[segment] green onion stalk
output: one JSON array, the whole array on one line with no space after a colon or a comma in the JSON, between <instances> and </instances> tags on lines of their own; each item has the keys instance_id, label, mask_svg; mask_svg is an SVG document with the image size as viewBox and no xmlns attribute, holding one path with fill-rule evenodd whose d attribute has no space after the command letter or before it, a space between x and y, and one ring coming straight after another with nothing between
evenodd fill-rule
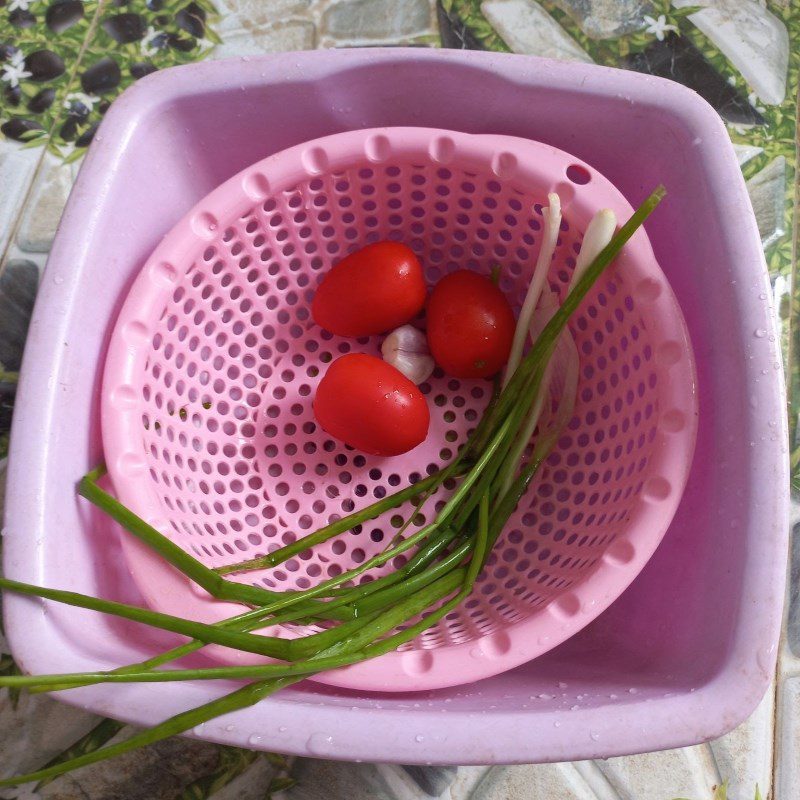
<instances>
[{"instance_id":1,"label":"green onion stalk","mask_svg":"<svg viewBox=\"0 0 800 800\"><path fill-rule=\"evenodd\" d=\"M138 663L104 671L50 675L16 675L0 677L0 686L25 688L32 692L57 691L102 683L165 682L188 680L234 680L247 682L230 693L172 717L128 739L24 775L0 780L0 787L47 779L186 731L208 721L252 705L271 694L315 674L355 664L396 650L451 613L470 593L496 541L571 416L571 402L562 402L551 425L541 426L526 461L527 442L519 440L548 387L547 368L568 321L592 286L666 194L661 186L652 193L590 263L500 390L500 382L478 426L452 461L436 473L265 556L214 569L207 567L129 510L101 487L102 466L81 479L77 491L213 597L242 604L248 610L212 625L122 603L0 578L0 589L125 618L187 637L187 642ZM229 580L224 575L273 568L290 558L408 502L416 504L397 534L381 552L359 565L303 591L277 592ZM169 665L211 643L270 658L272 662L241 666L178 668ZM406 536L419 510L444 483L456 481L455 490L430 523ZM315 627L307 634L292 640L260 635L254 631L275 623ZM413 549L405 565L362 585L352 585L358 577Z\"/></svg>"}]
</instances>

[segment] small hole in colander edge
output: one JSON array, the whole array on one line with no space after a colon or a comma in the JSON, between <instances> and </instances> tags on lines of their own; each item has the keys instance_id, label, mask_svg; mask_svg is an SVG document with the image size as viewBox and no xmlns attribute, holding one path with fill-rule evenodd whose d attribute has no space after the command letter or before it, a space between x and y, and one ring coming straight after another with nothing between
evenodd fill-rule
<instances>
[{"instance_id":1,"label":"small hole in colander edge","mask_svg":"<svg viewBox=\"0 0 800 800\"><path fill-rule=\"evenodd\" d=\"M566 177L572 182L579 185L585 185L591 180L591 176L588 170L582 166L577 164L573 164L566 168Z\"/></svg>"}]
</instances>

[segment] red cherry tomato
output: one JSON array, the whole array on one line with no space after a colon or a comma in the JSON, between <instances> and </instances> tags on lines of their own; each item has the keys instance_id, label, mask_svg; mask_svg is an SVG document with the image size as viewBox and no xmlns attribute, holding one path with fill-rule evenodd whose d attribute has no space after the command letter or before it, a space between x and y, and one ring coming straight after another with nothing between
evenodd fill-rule
<instances>
[{"instance_id":1,"label":"red cherry tomato","mask_svg":"<svg viewBox=\"0 0 800 800\"><path fill-rule=\"evenodd\" d=\"M487 277L468 270L460 270L443 277L433 289L427 305L427 335L432 356L447 374L461 378L478 378L491 376L497 373L507 361L514 336L515 320L512 309L500 289Z\"/></svg>"},{"instance_id":2,"label":"red cherry tomato","mask_svg":"<svg viewBox=\"0 0 800 800\"><path fill-rule=\"evenodd\" d=\"M332 333L343 336L356 337L378 334L391 330L409 321L421 311L425 303L426 289L422 267L411 249L401 243L386 241L369 245L347 256L330 270L316 291L311 308L315 322Z\"/></svg>"},{"instance_id":3,"label":"red cherry tomato","mask_svg":"<svg viewBox=\"0 0 800 800\"><path fill-rule=\"evenodd\" d=\"M341 357L332 363L318 385L313 405L315 416L321 427L333 437L363 452L380 456L392 456L407 452L421 443L427 437L430 415L426 400L418 388L397 369L379 358L370 355L353 353Z\"/></svg>"}]
</instances>

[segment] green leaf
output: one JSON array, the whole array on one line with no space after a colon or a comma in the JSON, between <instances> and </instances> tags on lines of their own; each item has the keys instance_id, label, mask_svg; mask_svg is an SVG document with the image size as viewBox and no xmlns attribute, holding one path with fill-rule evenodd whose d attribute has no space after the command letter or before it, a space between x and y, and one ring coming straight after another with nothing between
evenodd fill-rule
<instances>
[{"instance_id":1,"label":"green leaf","mask_svg":"<svg viewBox=\"0 0 800 800\"><path fill-rule=\"evenodd\" d=\"M268 797L275 793L284 791L296 785L297 781L289 776L280 776L273 779L268 786Z\"/></svg>"},{"instance_id":2,"label":"green leaf","mask_svg":"<svg viewBox=\"0 0 800 800\"><path fill-rule=\"evenodd\" d=\"M217 45L222 44L223 40L212 28L206 26L205 34L205 38Z\"/></svg>"},{"instance_id":3,"label":"green leaf","mask_svg":"<svg viewBox=\"0 0 800 800\"><path fill-rule=\"evenodd\" d=\"M728 784L727 780L720 785L716 788L714 795L713 800L727 800L727 792Z\"/></svg>"},{"instance_id":4,"label":"green leaf","mask_svg":"<svg viewBox=\"0 0 800 800\"><path fill-rule=\"evenodd\" d=\"M39 147L43 145L48 139L47 134L45 134L44 137L39 137L35 138L25 141L21 144L20 149L31 149Z\"/></svg>"},{"instance_id":5,"label":"green leaf","mask_svg":"<svg viewBox=\"0 0 800 800\"><path fill-rule=\"evenodd\" d=\"M88 148L80 148L76 147L73 151L63 158L62 164L66 165L72 163L79 160L86 152Z\"/></svg>"},{"instance_id":6,"label":"green leaf","mask_svg":"<svg viewBox=\"0 0 800 800\"><path fill-rule=\"evenodd\" d=\"M100 723L60 754L47 763L44 768L68 761L79 756L96 751L113 738L124 727L123 723L109 719L103 719ZM38 792L43 787L50 783L55 778L47 778L39 782L34 789Z\"/></svg>"},{"instance_id":7,"label":"green leaf","mask_svg":"<svg viewBox=\"0 0 800 800\"><path fill-rule=\"evenodd\" d=\"M215 770L208 775L204 776L186 787L176 800L206 800L229 784L249 767L258 757L258 753L233 747L219 747L219 761Z\"/></svg>"},{"instance_id":8,"label":"green leaf","mask_svg":"<svg viewBox=\"0 0 800 800\"><path fill-rule=\"evenodd\" d=\"M756 783L754 800L763 800L758 783L757 785Z\"/></svg>"},{"instance_id":9,"label":"green leaf","mask_svg":"<svg viewBox=\"0 0 800 800\"><path fill-rule=\"evenodd\" d=\"M687 17L702 10L703 6L696 6L686 6L678 9L676 8L672 8L665 14L669 17L673 19L678 19Z\"/></svg>"},{"instance_id":10,"label":"green leaf","mask_svg":"<svg viewBox=\"0 0 800 800\"><path fill-rule=\"evenodd\" d=\"M214 16L218 16L219 14L218 10L214 4L208 0L195 0L196 3L206 11L208 15ZM179 4L181 8L185 7L189 4L189 0L186 2Z\"/></svg>"},{"instance_id":11,"label":"green leaf","mask_svg":"<svg viewBox=\"0 0 800 800\"><path fill-rule=\"evenodd\" d=\"M483 19L475 19L471 21L471 26L472 31L478 38L485 39L490 37L496 33L489 23Z\"/></svg>"},{"instance_id":12,"label":"green leaf","mask_svg":"<svg viewBox=\"0 0 800 800\"><path fill-rule=\"evenodd\" d=\"M36 95L40 91L40 87L27 81L23 81L19 87L22 94L26 99L30 99Z\"/></svg>"},{"instance_id":13,"label":"green leaf","mask_svg":"<svg viewBox=\"0 0 800 800\"><path fill-rule=\"evenodd\" d=\"M286 771L288 768L288 761L284 755L269 752L265 752L264 755L269 764L279 771Z\"/></svg>"},{"instance_id":14,"label":"green leaf","mask_svg":"<svg viewBox=\"0 0 800 800\"><path fill-rule=\"evenodd\" d=\"M25 142L45 136L47 136L47 131L37 129L33 130L25 131L19 135L19 139Z\"/></svg>"}]
</instances>

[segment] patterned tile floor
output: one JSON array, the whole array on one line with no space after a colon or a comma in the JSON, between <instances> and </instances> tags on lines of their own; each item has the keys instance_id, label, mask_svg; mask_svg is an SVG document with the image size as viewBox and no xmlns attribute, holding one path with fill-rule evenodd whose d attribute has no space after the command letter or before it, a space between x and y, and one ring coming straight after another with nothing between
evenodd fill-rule
<instances>
[{"instance_id":1,"label":"patterned tile floor","mask_svg":"<svg viewBox=\"0 0 800 800\"><path fill-rule=\"evenodd\" d=\"M6 0L0 0L0 297L0 487L16 380L36 287L82 155L107 107L124 88L152 70L199 59L340 46L403 45L503 50L626 67L678 80L699 92L727 122L754 205L771 274L775 312L787 360L790 393L799 383L792 329L793 212L796 189L796 105L800 59L800 5L784 0L439 0L218 0ZM792 800L800 795L800 517L797 511L786 621L775 684L751 719L727 736L703 746L596 762L510 767L433 768L331 763L307 759L291 761L177 738L108 764L91 767L43 786L0 791L0 798L80 798L84 800L202 798L255 800L279 794L290 799L407 800L431 797L484 800L559 798L585 800L637 800L724 797L749 800L757 795ZM44 698L0 692L0 775L38 767L76 743L85 748L128 734L127 729ZM0 672L14 670L0 633ZM796 415L789 423L794 437Z\"/></svg>"}]
</instances>

